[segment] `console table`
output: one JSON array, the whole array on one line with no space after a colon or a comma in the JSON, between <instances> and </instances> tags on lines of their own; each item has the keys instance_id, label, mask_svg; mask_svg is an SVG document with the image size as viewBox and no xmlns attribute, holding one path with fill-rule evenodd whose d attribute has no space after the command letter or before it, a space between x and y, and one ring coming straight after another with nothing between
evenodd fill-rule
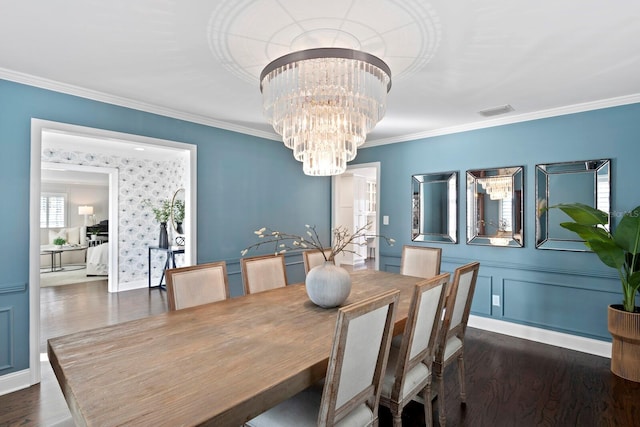
<instances>
[{"instance_id":1,"label":"console table","mask_svg":"<svg viewBox=\"0 0 640 427\"><path fill-rule=\"evenodd\" d=\"M163 283L164 278L166 269L176 267L175 256L177 254L184 254L185 250L184 247L171 246L167 248L162 248L158 246L149 246L148 251L148 288L155 288L166 289L166 287ZM158 285L154 286L151 285L151 273L152 251L162 251L166 253L166 257L164 267Z\"/></svg>"}]
</instances>

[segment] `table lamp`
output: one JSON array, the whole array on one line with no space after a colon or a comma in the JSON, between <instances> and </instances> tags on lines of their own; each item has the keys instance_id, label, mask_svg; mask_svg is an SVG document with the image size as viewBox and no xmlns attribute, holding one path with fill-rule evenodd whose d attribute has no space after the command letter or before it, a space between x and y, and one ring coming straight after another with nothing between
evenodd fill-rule
<instances>
[{"instance_id":1,"label":"table lamp","mask_svg":"<svg viewBox=\"0 0 640 427\"><path fill-rule=\"evenodd\" d=\"M93 206L89 206L85 205L83 206L79 206L78 209L78 214L80 215L84 215L85 219L84 220L84 225L86 226L90 225L88 223L88 217L89 215L93 215Z\"/></svg>"}]
</instances>

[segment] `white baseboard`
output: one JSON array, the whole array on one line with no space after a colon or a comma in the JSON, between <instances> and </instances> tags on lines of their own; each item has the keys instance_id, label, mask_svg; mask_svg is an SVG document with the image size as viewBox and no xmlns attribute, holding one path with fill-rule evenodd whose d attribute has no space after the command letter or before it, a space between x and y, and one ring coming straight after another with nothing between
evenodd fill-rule
<instances>
[{"instance_id":1,"label":"white baseboard","mask_svg":"<svg viewBox=\"0 0 640 427\"><path fill-rule=\"evenodd\" d=\"M509 322L478 316L470 315L468 322L468 326L515 337L582 352L591 354L603 357L610 358L612 345L608 342L577 336Z\"/></svg>"},{"instance_id":2,"label":"white baseboard","mask_svg":"<svg viewBox=\"0 0 640 427\"><path fill-rule=\"evenodd\" d=\"M133 281L132 282L120 283L118 285L118 292L127 291L137 289L147 288L148 286L148 281L145 279L141 280Z\"/></svg>"},{"instance_id":3,"label":"white baseboard","mask_svg":"<svg viewBox=\"0 0 640 427\"><path fill-rule=\"evenodd\" d=\"M0 377L0 396L6 394L20 390L26 388L30 386L30 369L21 371L1 376Z\"/></svg>"}]
</instances>

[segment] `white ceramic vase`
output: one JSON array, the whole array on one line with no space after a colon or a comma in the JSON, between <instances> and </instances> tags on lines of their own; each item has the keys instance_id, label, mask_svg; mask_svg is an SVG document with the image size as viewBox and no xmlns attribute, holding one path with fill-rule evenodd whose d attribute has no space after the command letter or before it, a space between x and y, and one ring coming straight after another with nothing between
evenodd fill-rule
<instances>
[{"instance_id":1,"label":"white ceramic vase","mask_svg":"<svg viewBox=\"0 0 640 427\"><path fill-rule=\"evenodd\" d=\"M308 273L305 280L306 290L310 300L315 304L324 308L331 308L339 306L348 298L351 288L351 278L348 272L344 269L330 262L326 262L313 268Z\"/></svg>"}]
</instances>

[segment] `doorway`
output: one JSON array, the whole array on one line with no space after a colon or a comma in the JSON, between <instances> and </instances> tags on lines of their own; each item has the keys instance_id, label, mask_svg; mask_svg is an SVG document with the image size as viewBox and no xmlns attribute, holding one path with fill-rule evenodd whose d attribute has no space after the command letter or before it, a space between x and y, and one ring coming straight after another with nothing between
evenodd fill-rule
<instances>
[{"instance_id":1,"label":"doorway","mask_svg":"<svg viewBox=\"0 0 640 427\"><path fill-rule=\"evenodd\" d=\"M339 262L347 265L356 266L367 264L369 268L379 269L379 250L378 237L372 237L379 233L379 207L380 194L379 190L380 174L380 162L349 165L344 174L332 177L332 227L345 226L351 231L367 225L370 236L365 241L361 242L362 246L354 247L354 253L343 253Z\"/></svg>"},{"instance_id":2,"label":"doorway","mask_svg":"<svg viewBox=\"0 0 640 427\"><path fill-rule=\"evenodd\" d=\"M40 220L41 166L43 158L43 141L50 135L62 136L85 148L92 147L86 151L86 157L76 162L70 157L64 166L77 167L81 170L93 167L82 164L93 159L89 158L100 150L113 149L118 150L129 149L144 150L148 153L163 151L184 159L184 180L186 216L184 233L186 237L184 262L188 266L197 259L196 224L196 198L197 190L196 173L197 149L195 145L147 137L36 119L31 120L30 215L29 266L30 366L30 383L35 384L40 382L40 279ZM110 183L109 220L109 241L114 243L109 248L110 269L109 274L109 293L147 286L146 277L128 287L121 285L122 274L118 266L119 252L122 248L118 249L120 233L118 229L121 217L119 210L119 197L118 183L125 165L113 163L109 154L101 153L106 159L101 166L113 169L109 174Z\"/></svg>"},{"instance_id":3,"label":"doorway","mask_svg":"<svg viewBox=\"0 0 640 427\"><path fill-rule=\"evenodd\" d=\"M117 217L117 209L119 198L118 169L70 164L52 163L41 161L41 190L58 190L64 199L64 217L63 228L50 229L48 223L41 226L40 240L42 245L52 243L48 236L62 230L64 234L63 238L70 239L71 230L75 230L75 241L67 240L71 247L68 254L62 253L58 255L60 262L59 269L63 271L57 272L53 262L49 271L41 267L41 285L43 279L59 284L65 283L64 278L69 276L65 271L70 270L70 274L77 281L82 279L82 275L95 274L97 271L89 271L87 261L91 261L92 255L94 259L99 250L108 261L106 266L101 265L99 274L104 274L106 269L107 276L92 277L87 280L108 279L108 292L118 292L118 265L117 261L118 247L118 222L111 219L105 246L95 247L90 255L89 248L76 251L73 246L89 246L86 227L95 221L84 215L84 222L78 221L81 209L90 205L90 209L102 219L106 218L108 225L110 219ZM81 262L84 254L85 269L63 267L62 260L66 256L73 257L75 263ZM46 150L46 137L42 145ZM53 280L51 276L62 276ZM56 261L53 255L50 260Z\"/></svg>"}]
</instances>

